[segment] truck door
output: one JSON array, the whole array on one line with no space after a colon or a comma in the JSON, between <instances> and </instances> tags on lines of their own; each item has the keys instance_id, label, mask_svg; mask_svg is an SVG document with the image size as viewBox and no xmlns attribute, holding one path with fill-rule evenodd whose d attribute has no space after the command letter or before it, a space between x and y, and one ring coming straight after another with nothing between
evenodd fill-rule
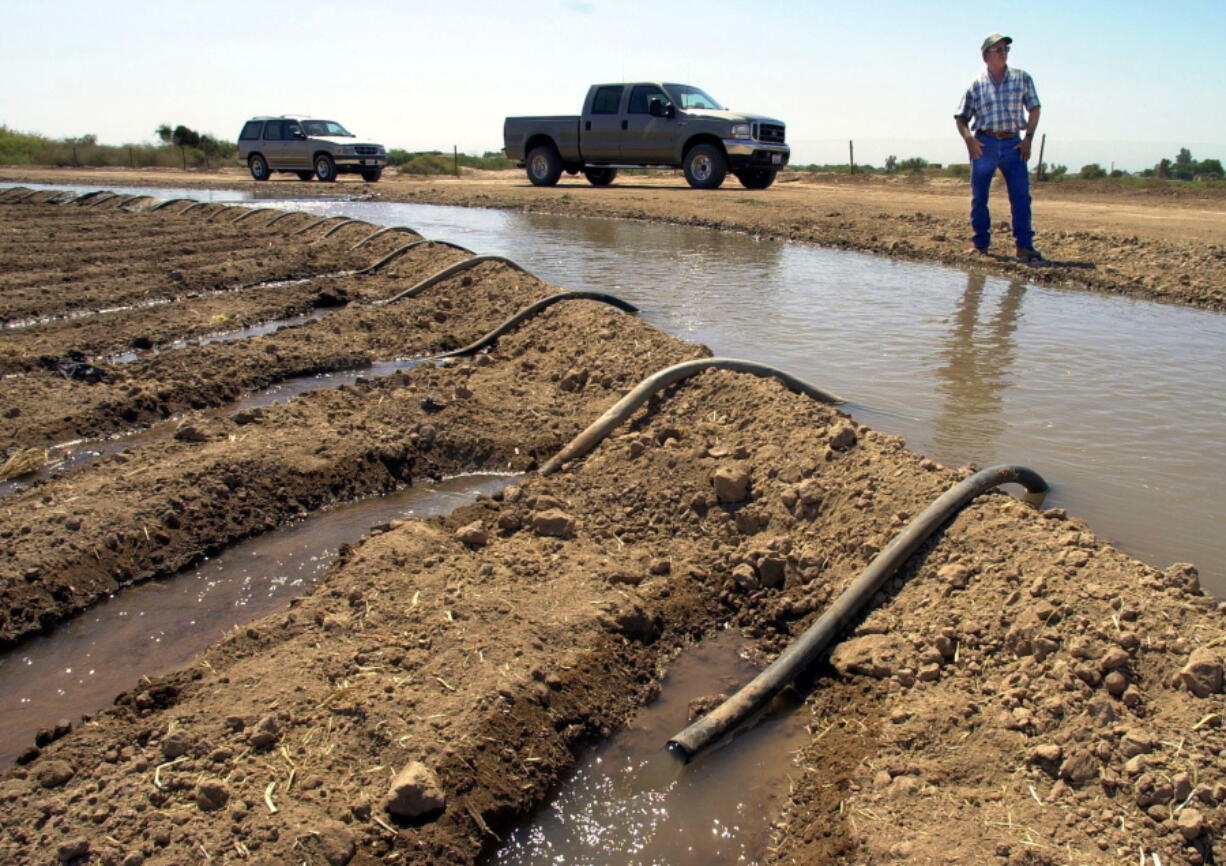
<instances>
[{"instance_id":1,"label":"truck door","mask_svg":"<svg viewBox=\"0 0 1226 866\"><path fill-rule=\"evenodd\" d=\"M620 113L623 92L625 88L620 85L597 87L592 97L588 111L581 119L580 149L585 162L599 162L614 163L620 160L623 118Z\"/></svg>"},{"instance_id":2,"label":"truck door","mask_svg":"<svg viewBox=\"0 0 1226 866\"><path fill-rule=\"evenodd\" d=\"M650 100L657 99L668 103L668 98L660 87L650 84L631 86L624 119L626 128L622 135L621 159L629 163L669 163L674 159L673 150L677 138L675 127L677 122L675 118L654 117L649 114Z\"/></svg>"}]
</instances>

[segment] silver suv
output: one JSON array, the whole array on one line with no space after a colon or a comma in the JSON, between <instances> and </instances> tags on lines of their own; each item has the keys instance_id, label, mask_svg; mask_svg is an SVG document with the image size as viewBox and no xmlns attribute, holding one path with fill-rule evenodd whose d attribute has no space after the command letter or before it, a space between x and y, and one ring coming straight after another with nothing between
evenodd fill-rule
<instances>
[{"instance_id":1,"label":"silver suv","mask_svg":"<svg viewBox=\"0 0 1226 866\"><path fill-rule=\"evenodd\" d=\"M246 122L239 136L238 151L240 159L245 160L253 178L258 181L268 180L274 171L296 173L301 180L308 181L315 175L322 182L334 182L339 173L359 173L366 182L378 181L387 162L386 150L382 145L371 143L355 143L355 137L340 124L334 121L297 116L258 116Z\"/></svg>"}]
</instances>

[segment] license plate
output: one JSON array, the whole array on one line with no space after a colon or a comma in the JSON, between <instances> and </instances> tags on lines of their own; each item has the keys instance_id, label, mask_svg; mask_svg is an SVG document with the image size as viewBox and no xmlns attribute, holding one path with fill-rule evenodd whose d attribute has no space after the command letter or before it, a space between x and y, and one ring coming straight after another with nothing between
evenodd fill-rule
<instances>
[{"instance_id":1,"label":"license plate","mask_svg":"<svg viewBox=\"0 0 1226 866\"><path fill-rule=\"evenodd\" d=\"M782 163L782 154L772 154L772 163L777 165Z\"/></svg>"}]
</instances>

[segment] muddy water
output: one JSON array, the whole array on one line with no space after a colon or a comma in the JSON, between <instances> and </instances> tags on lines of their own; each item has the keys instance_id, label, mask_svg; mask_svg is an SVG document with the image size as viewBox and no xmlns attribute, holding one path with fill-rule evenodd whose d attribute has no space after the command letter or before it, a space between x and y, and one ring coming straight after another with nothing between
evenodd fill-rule
<instances>
[{"instance_id":1,"label":"muddy water","mask_svg":"<svg viewBox=\"0 0 1226 866\"><path fill-rule=\"evenodd\" d=\"M542 278L565 288L613 292L643 308L643 317L676 336L706 343L716 353L768 362L851 399L851 414L881 431L903 435L911 448L948 465L1014 462L1030 465L1054 484L1048 505L1066 507L1124 550L1160 568L1178 560L1195 562L1208 589L1226 598L1226 391L1226 316L1208 312L1034 285L947 268L763 240L752 236L627 221L583 219L437 206L368 202L265 202L324 215L344 214L379 224L413 226L425 236L511 257Z\"/></svg>"},{"instance_id":2,"label":"muddy water","mask_svg":"<svg viewBox=\"0 0 1226 866\"><path fill-rule=\"evenodd\" d=\"M736 634L727 632L684 651L673 663L661 685L660 697L583 761L560 787L556 795L484 862L484 866L538 866L545 863L578 866L673 866L680 864L752 864L766 859L771 822L778 818L787 793L787 773L798 773L789 756L808 740L804 713L780 711L736 738L734 746L715 750L686 767L661 750L664 742L688 723L688 704L692 699L735 690L759 672L742 656L749 644Z\"/></svg>"},{"instance_id":3,"label":"muddy water","mask_svg":"<svg viewBox=\"0 0 1226 866\"><path fill-rule=\"evenodd\" d=\"M48 449L49 462L37 470L15 479L0 481L0 498L77 466L173 436L181 419L178 415L161 422L102 440L78 440L57 444ZM380 378L425 363L424 358L378 362L359 369L324 373L290 379L272 385L221 408L200 412L202 416L229 415L248 409L288 402L300 395L314 391L354 384L359 380Z\"/></svg>"},{"instance_id":4,"label":"muddy water","mask_svg":"<svg viewBox=\"0 0 1226 866\"><path fill-rule=\"evenodd\" d=\"M153 676L183 666L230 629L282 608L293 598L304 595L331 561L341 544L356 542L371 526L401 517L423 518L449 511L513 482L511 475L472 475L333 507L290 527L243 542L172 578L125 589L73 620L0 657L0 764L9 762L33 741L36 730L107 706L118 693L130 688L143 675Z\"/></svg>"}]
</instances>

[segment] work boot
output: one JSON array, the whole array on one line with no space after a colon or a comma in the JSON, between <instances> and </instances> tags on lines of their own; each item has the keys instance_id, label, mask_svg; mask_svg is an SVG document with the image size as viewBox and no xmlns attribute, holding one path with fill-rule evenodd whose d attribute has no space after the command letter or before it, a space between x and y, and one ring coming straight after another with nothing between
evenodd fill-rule
<instances>
[{"instance_id":1,"label":"work boot","mask_svg":"<svg viewBox=\"0 0 1226 866\"><path fill-rule=\"evenodd\" d=\"M1017 258L1019 262L1028 264L1041 262L1045 261L1043 256L1035 249L1031 247L1017 247Z\"/></svg>"}]
</instances>

